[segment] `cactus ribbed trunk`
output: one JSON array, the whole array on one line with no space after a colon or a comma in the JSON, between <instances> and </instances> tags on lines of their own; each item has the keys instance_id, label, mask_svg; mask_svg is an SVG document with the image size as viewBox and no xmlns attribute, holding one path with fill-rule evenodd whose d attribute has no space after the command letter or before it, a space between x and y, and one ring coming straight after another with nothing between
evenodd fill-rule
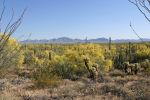
<instances>
[{"instance_id":1,"label":"cactus ribbed trunk","mask_svg":"<svg viewBox=\"0 0 150 100\"><path fill-rule=\"evenodd\" d=\"M131 55L132 57L131 52L131 42L129 42L129 61L131 64Z\"/></svg>"},{"instance_id":2,"label":"cactus ribbed trunk","mask_svg":"<svg viewBox=\"0 0 150 100\"><path fill-rule=\"evenodd\" d=\"M51 53L50 51L49 54L49 60L52 60Z\"/></svg>"},{"instance_id":3,"label":"cactus ribbed trunk","mask_svg":"<svg viewBox=\"0 0 150 100\"><path fill-rule=\"evenodd\" d=\"M34 55L36 55L36 49L34 49Z\"/></svg>"},{"instance_id":4,"label":"cactus ribbed trunk","mask_svg":"<svg viewBox=\"0 0 150 100\"><path fill-rule=\"evenodd\" d=\"M111 50L111 45L112 41L111 43L111 37L109 37L109 50Z\"/></svg>"}]
</instances>

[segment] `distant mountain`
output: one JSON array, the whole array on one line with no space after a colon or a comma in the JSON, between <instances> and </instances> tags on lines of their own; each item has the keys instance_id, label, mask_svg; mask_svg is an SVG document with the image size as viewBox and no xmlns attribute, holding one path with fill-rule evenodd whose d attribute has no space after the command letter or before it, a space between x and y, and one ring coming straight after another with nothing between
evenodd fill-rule
<instances>
[{"instance_id":1,"label":"distant mountain","mask_svg":"<svg viewBox=\"0 0 150 100\"><path fill-rule=\"evenodd\" d=\"M150 42L150 39L143 38L141 41L141 39L117 39L112 41L115 43L123 43L132 42L137 43L138 42L142 42L143 39L144 42Z\"/></svg>"},{"instance_id":2,"label":"distant mountain","mask_svg":"<svg viewBox=\"0 0 150 100\"><path fill-rule=\"evenodd\" d=\"M104 38L91 39L85 40L87 39L83 40L85 39L73 39L66 37L61 37L61 38L46 40L47 39L37 40L28 40L20 41L20 43L29 44L30 43L37 44L52 43L66 44L77 43L88 43L86 42L91 43L108 43L109 40L108 39L103 37ZM112 43L120 43L135 42L141 42L141 40L139 39L135 40L137 39L115 39L117 40L112 40ZM150 43L150 39L144 39L142 40L148 42L149 41Z\"/></svg>"},{"instance_id":3,"label":"distant mountain","mask_svg":"<svg viewBox=\"0 0 150 100\"><path fill-rule=\"evenodd\" d=\"M107 43L108 41L108 39L106 38L98 38L96 39L92 39L88 40L88 42L95 43Z\"/></svg>"}]
</instances>

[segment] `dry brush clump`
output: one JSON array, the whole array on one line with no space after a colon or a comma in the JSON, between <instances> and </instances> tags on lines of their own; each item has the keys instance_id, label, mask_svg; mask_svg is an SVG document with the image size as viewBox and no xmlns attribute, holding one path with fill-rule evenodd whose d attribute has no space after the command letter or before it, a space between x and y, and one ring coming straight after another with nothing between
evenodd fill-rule
<instances>
[{"instance_id":1,"label":"dry brush clump","mask_svg":"<svg viewBox=\"0 0 150 100\"><path fill-rule=\"evenodd\" d=\"M122 98L126 100L132 100L134 97L131 91L128 89L121 86L119 86L113 83L110 83L106 84L102 87L100 88L101 92L101 94L105 94L105 95L109 94L114 95L118 97Z\"/></svg>"},{"instance_id":2,"label":"dry brush clump","mask_svg":"<svg viewBox=\"0 0 150 100\"><path fill-rule=\"evenodd\" d=\"M150 97L150 90L149 86L150 84L150 80L147 80L143 79L145 80L140 80L136 82L135 82L131 85L128 87L134 94L135 98L137 99L148 100Z\"/></svg>"},{"instance_id":3,"label":"dry brush clump","mask_svg":"<svg viewBox=\"0 0 150 100\"><path fill-rule=\"evenodd\" d=\"M6 23L5 25L3 20L5 20L4 16L5 16L6 7L5 4L5 0L1 0L4 1L0 3L2 3L0 15L0 25L1 23L0 28L0 76L2 77L6 75L7 73L7 69L11 69L15 68L22 67L21 65L22 65L24 57L23 54L21 45L16 41L18 40L16 40L11 37L19 27L21 24L23 20L23 19L26 9L24 9L24 10L20 16L19 18L14 20L15 16L14 18L14 10L13 8L11 13L10 11L11 14L10 19L5 21Z\"/></svg>"},{"instance_id":4,"label":"dry brush clump","mask_svg":"<svg viewBox=\"0 0 150 100\"><path fill-rule=\"evenodd\" d=\"M42 68L38 68L36 71L32 72L31 77L32 81L35 85L35 88L39 88L52 87L57 87L61 82L61 78L52 72L51 68L47 67L40 67Z\"/></svg>"},{"instance_id":5,"label":"dry brush clump","mask_svg":"<svg viewBox=\"0 0 150 100\"><path fill-rule=\"evenodd\" d=\"M116 76L125 77L126 75L126 74L120 70L114 69L116 70L110 71L109 75L113 77L118 77Z\"/></svg>"}]
</instances>

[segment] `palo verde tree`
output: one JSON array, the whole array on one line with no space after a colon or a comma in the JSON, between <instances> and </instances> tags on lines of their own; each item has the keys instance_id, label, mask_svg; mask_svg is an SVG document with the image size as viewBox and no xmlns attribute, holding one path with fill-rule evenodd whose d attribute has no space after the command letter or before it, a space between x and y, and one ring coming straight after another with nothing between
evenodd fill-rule
<instances>
[{"instance_id":1,"label":"palo verde tree","mask_svg":"<svg viewBox=\"0 0 150 100\"><path fill-rule=\"evenodd\" d=\"M5 68L11 66L16 66L20 64L21 64L23 58L21 54L21 46L17 42L16 40L11 38L12 34L16 33L15 32L18 28L22 22L24 14L26 10L25 8L24 10L19 18L15 20L14 17L14 11L12 8L12 13L10 17L10 21L9 19L8 22L5 27L1 25L4 25L4 23L2 24L3 21L1 20L4 20L4 16L6 9L5 4L5 0L4 0L2 6L0 14L0 69Z\"/></svg>"}]
</instances>

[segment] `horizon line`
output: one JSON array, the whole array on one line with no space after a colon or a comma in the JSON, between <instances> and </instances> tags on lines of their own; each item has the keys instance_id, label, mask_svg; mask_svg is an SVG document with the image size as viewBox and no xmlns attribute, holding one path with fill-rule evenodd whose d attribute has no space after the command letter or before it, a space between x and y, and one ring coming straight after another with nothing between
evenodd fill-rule
<instances>
[{"instance_id":1,"label":"horizon line","mask_svg":"<svg viewBox=\"0 0 150 100\"><path fill-rule=\"evenodd\" d=\"M63 36L61 37L53 38L45 39L47 38L43 39L45 38L41 39L43 38L39 39L34 39L32 38L20 40L20 41L31 40L50 40L55 39L66 38L76 40L77 39L82 40L86 40L99 39L108 39L109 41L109 38L111 38L111 40L141 40L138 38L118 38L114 39L111 37L104 37L92 38L87 38L87 37L83 39L84 38L74 38ZM141 38L144 39L150 39L150 38Z\"/></svg>"}]
</instances>

